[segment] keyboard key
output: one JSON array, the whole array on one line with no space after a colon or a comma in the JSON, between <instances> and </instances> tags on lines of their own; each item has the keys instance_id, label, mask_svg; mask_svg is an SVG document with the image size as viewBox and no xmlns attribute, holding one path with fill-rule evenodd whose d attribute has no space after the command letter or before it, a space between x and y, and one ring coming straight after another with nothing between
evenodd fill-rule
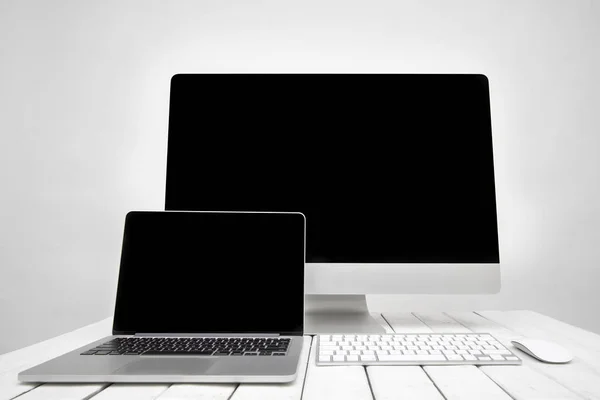
<instances>
[{"instance_id":1,"label":"keyboard key","mask_svg":"<svg viewBox=\"0 0 600 400\"><path fill-rule=\"evenodd\" d=\"M334 355L333 357L333 361L336 362L344 362L345 360L345 356L341 355Z\"/></svg>"},{"instance_id":2,"label":"keyboard key","mask_svg":"<svg viewBox=\"0 0 600 400\"><path fill-rule=\"evenodd\" d=\"M331 357L328 355L320 355L319 358L319 362L329 362L331 361Z\"/></svg>"},{"instance_id":3,"label":"keyboard key","mask_svg":"<svg viewBox=\"0 0 600 400\"><path fill-rule=\"evenodd\" d=\"M442 355L382 355L377 357L380 359L378 360L383 362L392 361L446 361L446 358Z\"/></svg>"},{"instance_id":4,"label":"keyboard key","mask_svg":"<svg viewBox=\"0 0 600 400\"><path fill-rule=\"evenodd\" d=\"M96 351L92 351L94 350L90 351L87 351L83 353L80 354L82 355L92 355L96 353Z\"/></svg>"},{"instance_id":5,"label":"keyboard key","mask_svg":"<svg viewBox=\"0 0 600 400\"><path fill-rule=\"evenodd\" d=\"M320 341L320 346L337 346L337 342L329 341Z\"/></svg>"},{"instance_id":6,"label":"keyboard key","mask_svg":"<svg viewBox=\"0 0 600 400\"><path fill-rule=\"evenodd\" d=\"M357 355L349 355L345 357L348 362L358 362L359 360L359 356Z\"/></svg>"},{"instance_id":7,"label":"keyboard key","mask_svg":"<svg viewBox=\"0 0 600 400\"><path fill-rule=\"evenodd\" d=\"M482 350L482 353L486 355L509 355L513 354L509 351L507 350L499 350L495 349L493 350Z\"/></svg>"},{"instance_id":8,"label":"keyboard key","mask_svg":"<svg viewBox=\"0 0 600 400\"><path fill-rule=\"evenodd\" d=\"M361 361L366 362L373 362L377 360L375 355L361 355L360 358Z\"/></svg>"},{"instance_id":9,"label":"keyboard key","mask_svg":"<svg viewBox=\"0 0 600 400\"><path fill-rule=\"evenodd\" d=\"M169 350L165 351L148 351L143 353L142 355L145 356L158 356L156 355L163 356L175 355L198 356L208 356L213 354L213 351L174 351ZM129 353L124 353L127 354Z\"/></svg>"}]
</instances>

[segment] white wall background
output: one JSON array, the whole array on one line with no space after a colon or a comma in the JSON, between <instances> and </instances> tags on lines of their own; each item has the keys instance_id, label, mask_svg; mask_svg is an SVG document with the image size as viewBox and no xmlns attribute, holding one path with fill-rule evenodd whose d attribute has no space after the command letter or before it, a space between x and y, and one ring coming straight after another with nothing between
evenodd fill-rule
<instances>
[{"instance_id":1,"label":"white wall background","mask_svg":"<svg viewBox=\"0 0 600 400\"><path fill-rule=\"evenodd\" d=\"M491 82L503 283L501 294L485 296L372 296L369 303L375 309L534 309L600 333L598 282L600 278L600 158L596 157L600 146L600 4L582 0L468 1L420 0L358 1L350 0L256 1L87 1L1 0L0 9L0 353L36 342L112 315L124 216L129 209L163 209L169 80L176 72L271 71L475 72L488 74Z\"/></svg>"}]
</instances>

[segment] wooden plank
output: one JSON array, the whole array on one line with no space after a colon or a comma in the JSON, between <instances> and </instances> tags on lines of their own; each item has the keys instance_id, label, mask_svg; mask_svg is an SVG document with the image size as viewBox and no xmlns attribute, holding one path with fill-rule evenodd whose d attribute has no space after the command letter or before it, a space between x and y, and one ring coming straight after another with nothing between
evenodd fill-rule
<instances>
[{"instance_id":1,"label":"wooden plank","mask_svg":"<svg viewBox=\"0 0 600 400\"><path fill-rule=\"evenodd\" d=\"M105 336L111 335L112 329L112 317L53 338L0 356L0 374L7 372L19 371L36 365L97 340Z\"/></svg>"},{"instance_id":2,"label":"wooden plank","mask_svg":"<svg viewBox=\"0 0 600 400\"><path fill-rule=\"evenodd\" d=\"M416 317L426 325L431 328L432 331L438 333L469 333L472 331L446 315L440 312L434 312L424 313L413 313Z\"/></svg>"},{"instance_id":3,"label":"wooden plank","mask_svg":"<svg viewBox=\"0 0 600 400\"><path fill-rule=\"evenodd\" d=\"M29 391L40 385L36 383L22 383L18 381L17 382L16 373L0 377L0 400L11 399L21 394Z\"/></svg>"},{"instance_id":4,"label":"wooden plank","mask_svg":"<svg viewBox=\"0 0 600 400\"><path fill-rule=\"evenodd\" d=\"M317 366L315 362L317 348L316 343L311 349L302 397L302 400L325 399L366 400L372 400L373 398L365 370L363 366Z\"/></svg>"},{"instance_id":5,"label":"wooden plank","mask_svg":"<svg viewBox=\"0 0 600 400\"><path fill-rule=\"evenodd\" d=\"M600 373L600 336L592 333L549 318L533 312L527 311L487 311L477 313L484 317L494 321L520 334L533 338L548 340L556 343L566 348L576 357Z\"/></svg>"},{"instance_id":6,"label":"wooden plank","mask_svg":"<svg viewBox=\"0 0 600 400\"><path fill-rule=\"evenodd\" d=\"M600 399L600 377L597 373L586 365L575 360L567 364L547 364L539 361L515 349L510 340L521 336L489 319L484 318L472 312L452 312L446 314L473 331L482 333L486 332L491 334L521 357L523 361L523 365L545 376L555 383L551 384L542 378L535 378L537 383L535 388L538 392L542 386L542 381L549 385L544 390L549 398L553 392L564 392L561 386L585 399ZM498 384L508 381L499 375L504 372L490 371L491 368L504 368L499 366L480 368L493 379L498 379ZM515 393L521 393L525 390L519 387L520 383L516 382L516 388L512 389Z\"/></svg>"},{"instance_id":7,"label":"wooden plank","mask_svg":"<svg viewBox=\"0 0 600 400\"><path fill-rule=\"evenodd\" d=\"M287 399L292 400L297 399L301 399L309 358L311 351L312 337L305 335L302 351L298 368L298 375L295 381L289 383L277 384L240 384L231 398L233 400L251 400L255 399L268 400Z\"/></svg>"},{"instance_id":8,"label":"wooden plank","mask_svg":"<svg viewBox=\"0 0 600 400\"><path fill-rule=\"evenodd\" d=\"M92 342L111 334L112 317L62 335L10 353L0 356L0 399L9 399L32 390L32 389L40 385L36 383L22 383L17 380L17 376L19 372Z\"/></svg>"},{"instance_id":9,"label":"wooden plank","mask_svg":"<svg viewBox=\"0 0 600 400\"><path fill-rule=\"evenodd\" d=\"M483 366L479 368L482 371L499 386L501 387L515 399L519 400L532 399L583 399L579 396L545 375L525 365L520 366Z\"/></svg>"},{"instance_id":10,"label":"wooden plank","mask_svg":"<svg viewBox=\"0 0 600 400\"><path fill-rule=\"evenodd\" d=\"M430 328L412 314L408 312L404 312L400 313L383 313L383 316L395 332L402 333L430 333L432 332Z\"/></svg>"},{"instance_id":11,"label":"wooden plank","mask_svg":"<svg viewBox=\"0 0 600 400\"><path fill-rule=\"evenodd\" d=\"M474 332L483 333L490 333L509 348L514 349L510 341L516 339L524 337L488 319L482 317L473 312L468 312L446 312L445 314L456 321Z\"/></svg>"},{"instance_id":12,"label":"wooden plank","mask_svg":"<svg viewBox=\"0 0 600 400\"><path fill-rule=\"evenodd\" d=\"M211 400L225 400L229 399L236 389L238 385L234 383L229 384L173 384L156 399L161 400L190 400L194 399Z\"/></svg>"},{"instance_id":13,"label":"wooden plank","mask_svg":"<svg viewBox=\"0 0 600 400\"><path fill-rule=\"evenodd\" d=\"M448 400L456 399L467 400L479 400L483 399L490 400L511 400L511 397L499 387L476 367L472 366L427 366L423 368L439 389Z\"/></svg>"},{"instance_id":14,"label":"wooden plank","mask_svg":"<svg viewBox=\"0 0 600 400\"><path fill-rule=\"evenodd\" d=\"M385 319L380 313L370 312L371 316L385 329L386 333L392 333L394 332L392 328Z\"/></svg>"},{"instance_id":15,"label":"wooden plank","mask_svg":"<svg viewBox=\"0 0 600 400\"><path fill-rule=\"evenodd\" d=\"M484 373L512 397L516 399L526 399L535 398L554 399L558 398L571 399L578 399L579 397L561 385L537 371L533 370L527 366L486 366L478 368ZM435 313L421 314L416 315L431 327L435 331L445 330L447 332L471 332L471 329L445 314L441 313ZM504 332L504 336L512 336L511 333Z\"/></svg>"},{"instance_id":16,"label":"wooden plank","mask_svg":"<svg viewBox=\"0 0 600 400\"><path fill-rule=\"evenodd\" d=\"M475 366L437 366L423 368L435 384L442 392L446 398L475 399L478 395L482 398L498 399L511 398L502 389L498 388L496 384L482 371ZM415 313L414 315L434 332L439 333L469 333L471 330L441 312L431 312L427 313ZM447 367L447 374L443 373Z\"/></svg>"},{"instance_id":17,"label":"wooden plank","mask_svg":"<svg viewBox=\"0 0 600 400\"><path fill-rule=\"evenodd\" d=\"M374 396L376 400L408 399L431 400L443 400L444 398L420 366L370 366L366 368L369 378Z\"/></svg>"},{"instance_id":18,"label":"wooden plank","mask_svg":"<svg viewBox=\"0 0 600 400\"><path fill-rule=\"evenodd\" d=\"M112 384L93 397L93 400L153 400L167 389L171 384L123 384L119 383L117 384Z\"/></svg>"},{"instance_id":19,"label":"wooden plank","mask_svg":"<svg viewBox=\"0 0 600 400\"><path fill-rule=\"evenodd\" d=\"M600 347L600 335L578 327L530 310L525 310L521 311L505 311L504 314L514 314L519 313L531 324L547 327L551 331L556 333L563 334L570 338L576 339L577 342L596 349Z\"/></svg>"},{"instance_id":20,"label":"wooden plank","mask_svg":"<svg viewBox=\"0 0 600 400\"><path fill-rule=\"evenodd\" d=\"M107 385L91 384L42 384L34 389L18 397L19 400L81 400L88 399L104 389Z\"/></svg>"},{"instance_id":21,"label":"wooden plank","mask_svg":"<svg viewBox=\"0 0 600 400\"><path fill-rule=\"evenodd\" d=\"M439 400L444 398L420 366L369 366L366 369L374 396L377 400L384 399L395 399L406 398ZM385 313L383 316L384 320L388 322L393 331L409 333L416 333L431 332L431 329L411 313Z\"/></svg>"}]
</instances>

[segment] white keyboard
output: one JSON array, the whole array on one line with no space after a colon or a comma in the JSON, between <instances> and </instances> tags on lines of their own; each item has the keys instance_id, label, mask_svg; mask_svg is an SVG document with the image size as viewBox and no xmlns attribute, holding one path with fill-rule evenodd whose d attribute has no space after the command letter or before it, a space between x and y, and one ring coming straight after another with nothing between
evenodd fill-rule
<instances>
[{"instance_id":1,"label":"white keyboard","mask_svg":"<svg viewBox=\"0 0 600 400\"><path fill-rule=\"evenodd\" d=\"M521 365L521 359L514 354L491 335L470 333L458 334L436 334L432 333L414 334L395 333L382 335L354 334L329 334L319 335L317 343L318 349L317 365L440 365Z\"/></svg>"}]
</instances>

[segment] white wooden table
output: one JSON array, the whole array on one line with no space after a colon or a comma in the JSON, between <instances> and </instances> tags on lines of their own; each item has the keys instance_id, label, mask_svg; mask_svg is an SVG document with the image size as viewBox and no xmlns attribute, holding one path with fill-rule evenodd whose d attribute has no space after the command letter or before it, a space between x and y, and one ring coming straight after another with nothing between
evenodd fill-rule
<instances>
[{"instance_id":1,"label":"white wooden table","mask_svg":"<svg viewBox=\"0 0 600 400\"><path fill-rule=\"evenodd\" d=\"M96 340L111 333L111 320L107 319L35 345L0 356L0 399L43 400L63 399L68 400L92 399L96 400L115 399L139 400L212 399L234 400L251 399L430 399L442 400L463 399L600 399L600 336L531 311L488 311L482 312L420 313L373 314L389 332L489 332L510 348L510 339L523 336L553 340L569 350L576 356L572 363L560 365L544 364L522 353L518 353L523 360L523 366L431 366L323 367L315 367L315 347L311 347L312 338L307 335L297 380L288 384L37 384L19 383L16 378L19 371Z\"/></svg>"}]
</instances>

